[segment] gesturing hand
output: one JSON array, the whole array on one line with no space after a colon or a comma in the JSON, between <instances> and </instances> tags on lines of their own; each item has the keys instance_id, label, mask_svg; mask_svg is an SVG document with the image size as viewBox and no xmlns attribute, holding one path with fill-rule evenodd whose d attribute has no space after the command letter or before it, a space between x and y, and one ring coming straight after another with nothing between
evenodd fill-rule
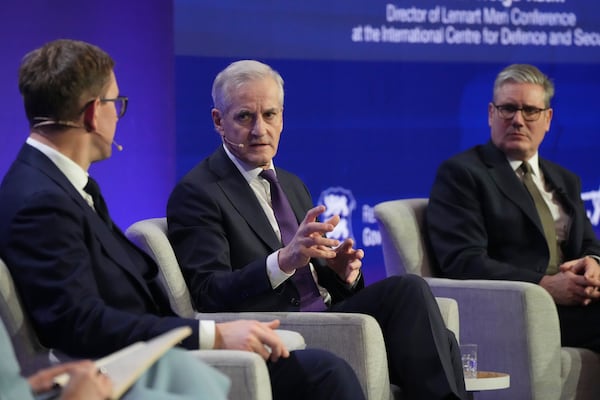
<instances>
[{"instance_id":1,"label":"gesturing hand","mask_svg":"<svg viewBox=\"0 0 600 400\"><path fill-rule=\"evenodd\" d=\"M363 250L353 248L354 240L347 238L336 250L336 257L327 260L328 266L335 271L342 280L349 284L353 283L359 276L363 257L364 259L364 254Z\"/></svg>"},{"instance_id":2,"label":"gesturing hand","mask_svg":"<svg viewBox=\"0 0 600 400\"><path fill-rule=\"evenodd\" d=\"M329 222L317 222L316 218L327 209L323 206L318 206L309 210L304 218L290 243L289 243L279 251L278 260L280 268L282 271L289 273L296 269L306 266L311 258L319 258L332 259L336 257L337 253L333 248L339 245L339 241L325 237L325 234L334 230L335 225Z\"/></svg>"}]
</instances>

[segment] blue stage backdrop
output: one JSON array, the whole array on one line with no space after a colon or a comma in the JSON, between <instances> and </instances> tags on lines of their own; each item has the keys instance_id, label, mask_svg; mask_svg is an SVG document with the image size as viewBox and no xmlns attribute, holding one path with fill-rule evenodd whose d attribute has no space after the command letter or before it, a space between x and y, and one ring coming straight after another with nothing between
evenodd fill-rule
<instances>
[{"instance_id":1,"label":"blue stage backdrop","mask_svg":"<svg viewBox=\"0 0 600 400\"><path fill-rule=\"evenodd\" d=\"M99 46L112 55L116 62L115 70L121 93L129 96L129 106L126 117L118 123L116 139L125 149L121 152L114 151L112 158L91 167L90 172L100 183L113 218L123 229L136 220L165 215L165 203L175 183L175 128L173 22L173 4L171 0L128 1L114 0L95 2L76 0L26 0L2 2L0 6L0 47L2 55L0 66L0 87L4 88L0 103L0 120L3 124L2 141L0 148L0 178L4 175L29 132L17 83L18 66L25 53L48 41L60 38L69 38L87 41Z\"/></svg>"},{"instance_id":2,"label":"blue stage backdrop","mask_svg":"<svg viewBox=\"0 0 600 400\"><path fill-rule=\"evenodd\" d=\"M373 216L373 206L382 201L412 197L427 197L438 165L446 158L473 145L488 141L487 106L491 99L493 79L500 69L511 63L535 63L554 80L557 87L552 126L540 154L577 172L583 179L583 198L596 229L600 219L600 174L593 163L600 150L600 73L600 5L596 2L558 0L447 0L408 2L375 0L347 1L340 0L291 2L223 0L217 2L175 0L176 108L177 136L177 174L179 178L221 143L210 120L212 78L231 61L246 57L268 62L284 76L286 90L284 131L276 164L299 174L311 189L315 203L324 203L344 217L339 236L352 236L365 251L364 272L369 283L385 276L378 228Z\"/></svg>"}]
</instances>

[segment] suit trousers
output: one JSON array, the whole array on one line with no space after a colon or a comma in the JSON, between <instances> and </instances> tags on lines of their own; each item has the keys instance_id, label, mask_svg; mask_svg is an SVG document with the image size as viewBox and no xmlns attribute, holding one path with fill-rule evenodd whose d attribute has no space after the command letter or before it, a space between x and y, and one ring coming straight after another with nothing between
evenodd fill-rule
<instances>
[{"instance_id":1,"label":"suit trousers","mask_svg":"<svg viewBox=\"0 0 600 400\"><path fill-rule=\"evenodd\" d=\"M353 370L347 362L331 353L318 349L307 349L291 352L288 358L281 358L275 362L267 362L274 400L329 400L333 399L356 400L364 400L365 396L358 380Z\"/></svg>"},{"instance_id":2,"label":"suit trousers","mask_svg":"<svg viewBox=\"0 0 600 400\"><path fill-rule=\"evenodd\" d=\"M557 306L560 324L562 346L577 347L587 348L596 352L600 352L600 302L596 301L587 306Z\"/></svg>"},{"instance_id":3,"label":"suit trousers","mask_svg":"<svg viewBox=\"0 0 600 400\"><path fill-rule=\"evenodd\" d=\"M441 399L466 398L466 394L458 345L453 333L446 328L442 318L436 301L428 285L421 277L414 275L407 275L387 278L366 287L351 297L330 307L329 312L353 312L371 315L377 320L382 330L387 351L391 382L401 388L403 398L412 399Z\"/></svg>"}]
</instances>

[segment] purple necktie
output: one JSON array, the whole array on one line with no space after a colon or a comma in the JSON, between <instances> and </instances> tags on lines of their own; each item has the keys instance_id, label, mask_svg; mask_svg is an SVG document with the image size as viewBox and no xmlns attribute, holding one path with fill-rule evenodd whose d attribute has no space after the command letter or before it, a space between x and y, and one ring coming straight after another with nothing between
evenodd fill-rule
<instances>
[{"instance_id":1,"label":"purple necktie","mask_svg":"<svg viewBox=\"0 0 600 400\"><path fill-rule=\"evenodd\" d=\"M272 207L280 230L283 245L287 245L293 238L298 228L298 222L286 196L281 187L273 170L268 169L262 171L259 175L269 182L270 186ZM300 295L300 311L324 311L326 307L314 280L309 266L297 269L292 277L292 280Z\"/></svg>"}]
</instances>

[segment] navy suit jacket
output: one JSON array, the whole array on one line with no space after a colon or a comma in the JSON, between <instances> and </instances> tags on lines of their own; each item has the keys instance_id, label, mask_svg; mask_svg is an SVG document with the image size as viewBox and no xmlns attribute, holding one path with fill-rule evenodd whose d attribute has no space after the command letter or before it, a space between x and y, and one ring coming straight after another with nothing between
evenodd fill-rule
<instances>
[{"instance_id":1,"label":"navy suit jacket","mask_svg":"<svg viewBox=\"0 0 600 400\"><path fill-rule=\"evenodd\" d=\"M477 146L449 159L440 166L431 192L426 214L428 240L442 275L453 278L518 280L538 283L545 274L549 258L549 252L535 206L528 192L511 167L502 151L489 142L484 145ZM540 157L539 161L546 183L552 190L571 220L568 236L562 246L564 262L588 255L600 255L600 246L586 213L581 197L581 182L576 175L562 167Z\"/></svg>"},{"instance_id":2,"label":"navy suit jacket","mask_svg":"<svg viewBox=\"0 0 600 400\"><path fill-rule=\"evenodd\" d=\"M43 344L74 356L94 357L108 354L136 341L149 339L170 329L180 326L190 326L194 333L182 344L189 348L198 348L198 321L178 318L170 310L167 297L162 293L156 281L157 268L153 261L129 242L117 228L111 231L56 166L43 153L28 145L24 145L0 186L0 255L7 263L25 307Z\"/></svg>"},{"instance_id":3,"label":"navy suit jacket","mask_svg":"<svg viewBox=\"0 0 600 400\"><path fill-rule=\"evenodd\" d=\"M273 289L267 276L266 259L269 254L282 247L251 187L227 155L223 148L219 147L215 152L192 169L176 186L169 199L167 210L169 236L197 309L204 311L299 311L299 297L297 289L289 279L277 288ZM303 220L307 211L313 206L309 191L298 177L284 170L276 168L278 179L299 221ZM321 259L310 260L316 269L320 285L328 289L334 303L343 300L365 285L363 279L352 289L348 288Z\"/></svg>"}]
</instances>

